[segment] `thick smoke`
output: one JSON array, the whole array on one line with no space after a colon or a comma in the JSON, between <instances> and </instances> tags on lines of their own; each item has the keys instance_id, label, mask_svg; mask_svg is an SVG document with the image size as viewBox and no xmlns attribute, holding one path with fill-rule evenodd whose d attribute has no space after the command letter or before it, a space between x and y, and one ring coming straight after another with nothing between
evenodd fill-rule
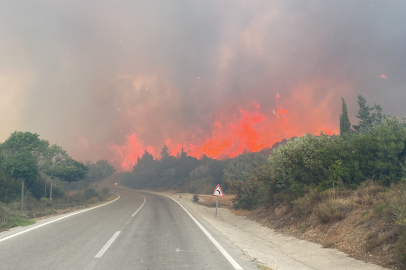
<instances>
[{"instance_id":1,"label":"thick smoke","mask_svg":"<svg viewBox=\"0 0 406 270\"><path fill-rule=\"evenodd\" d=\"M350 115L355 116L357 109L356 99L359 92L372 104L376 102L381 104L385 112L404 116L403 102L406 98L405 75L406 18L403 13L406 3L381 1L236 1L232 0L200 1L73 1L1 1L0 6L0 109L2 126L0 137L2 141L14 130L25 130L39 133L41 137L64 147L77 159L110 159L118 166L123 160L117 159L121 152L148 149L158 155L164 141L171 145L173 152L180 150L180 146L188 147L190 153L200 153L203 146L213 138L220 144L235 134L245 120L242 112L262 114L264 118L260 123L248 122L260 137L252 147L272 144L276 140L309 132L317 134L320 130L337 132L342 96L347 100ZM129 138L135 139L140 147L129 147ZM215 157L227 157L225 152ZM246 143L243 149L250 150ZM233 148L229 152L239 152Z\"/></svg>"}]
</instances>

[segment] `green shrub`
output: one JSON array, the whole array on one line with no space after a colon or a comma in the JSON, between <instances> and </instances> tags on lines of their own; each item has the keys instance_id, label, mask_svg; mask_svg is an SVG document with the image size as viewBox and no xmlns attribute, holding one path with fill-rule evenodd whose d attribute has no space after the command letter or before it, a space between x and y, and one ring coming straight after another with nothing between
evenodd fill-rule
<instances>
[{"instance_id":1,"label":"green shrub","mask_svg":"<svg viewBox=\"0 0 406 270\"><path fill-rule=\"evenodd\" d=\"M86 200L84 193L84 191L82 190L80 190L75 193L75 194L70 197L70 201L73 202L77 203L82 202Z\"/></svg>"},{"instance_id":2,"label":"green shrub","mask_svg":"<svg viewBox=\"0 0 406 270\"><path fill-rule=\"evenodd\" d=\"M365 250L368 252L375 248L375 247L379 246L380 242L378 239L379 236L377 232L372 232L374 233L369 233L367 236L367 242L366 240Z\"/></svg>"},{"instance_id":3,"label":"green shrub","mask_svg":"<svg viewBox=\"0 0 406 270\"><path fill-rule=\"evenodd\" d=\"M260 197L258 196L247 195L243 195L237 200L233 200L234 207L237 209L243 209L252 210L256 208L260 205Z\"/></svg>"},{"instance_id":4,"label":"green shrub","mask_svg":"<svg viewBox=\"0 0 406 270\"><path fill-rule=\"evenodd\" d=\"M198 195L196 194L194 194L193 197L193 201L196 203L200 202L199 201Z\"/></svg>"},{"instance_id":5,"label":"green shrub","mask_svg":"<svg viewBox=\"0 0 406 270\"><path fill-rule=\"evenodd\" d=\"M233 190L236 195L233 199L233 204L236 209L243 209L252 210L260 206L262 201L262 197L260 193L260 184L257 179L251 177L247 182L237 181L232 182L230 181L226 181L230 189Z\"/></svg>"},{"instance_id":6,"label":"green shrub","mask_svg":"<svg viewBox=\"0 0 406 270\"><path fill-rule=\"evenodd\" d=\"M374 213L377 214L382 214L382 212L383 212L386 207L387 209L387 205L383 204L382 204L375 206L373 210Z\"/></svg>"},{"instance_id":7,"label":"green shrub","mask_svg":"<svg viewBox=\"0 0 406 270\"><path fill-rule=\"evenodd\" d=\"M103 188L102 191L102 196L105 197L108 195L109 191L109 189L107 188Z\"/></svg>"},{"instance_id":8,"label":"green shrub","mask_svg":"<svg viewBox=\"0 0 406 270\"><path fill-rule=\"evenodd\" d=\"M35 224L35 220L30 219L26 219L18 217L11 217L8 222L2 225L2 228L11 228L19 226L26 226L30 225Z\"/></svg>"},{"instance_id":9,"label":"green shrub","mask_svg":"<svg viewBox=\"0 0 406 270\"><path fill-rule=\"evenodd\" d=\"M396 258L397 263L402 267L406 267L406 232L404 232L403 235L400 236L394 246L394 247Z\"/></svg>"},{"instance_id":10,"label":"green shrub","mask_svg":"<svg viewBox=\"0 0 406 270\"><path fill-rule=\"evenodd\" d=\"M213 183L212 185L213 180L212 177L207 177L209 178L204 178L191 181L188 184L187 182L187 187L186 191L190 193L209 194L213 191Z\"/></svg>"},{"instance_id":11,"label":"green shrub","mask_svg":"<svg viewBox=\"0 0 406 270\"><path fill-rule=\"evenodd\" d=\"M84 191L84 195L85 199L89 200L88 199L98 196L97 195L96 190L92 188L86 188Z\"/></svg>"}]
</instances>

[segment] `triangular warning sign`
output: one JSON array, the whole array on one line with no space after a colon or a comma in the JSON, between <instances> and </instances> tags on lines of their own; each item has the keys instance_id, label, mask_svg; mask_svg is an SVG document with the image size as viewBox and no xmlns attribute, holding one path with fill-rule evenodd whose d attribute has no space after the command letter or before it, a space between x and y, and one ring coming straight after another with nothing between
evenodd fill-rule
<instances>
[{"instance_id":1,"label":"triangular warning sign","mask_svg":"<svg viewBox=\"0 0 406 270\"><path fill-rule=\"evenodd\" d=\"M221 189L220 185L218 184L215 189L213 195L214 196L220 197L224 197L224 194L222 190Z\"/></svg>"}]
</instances>

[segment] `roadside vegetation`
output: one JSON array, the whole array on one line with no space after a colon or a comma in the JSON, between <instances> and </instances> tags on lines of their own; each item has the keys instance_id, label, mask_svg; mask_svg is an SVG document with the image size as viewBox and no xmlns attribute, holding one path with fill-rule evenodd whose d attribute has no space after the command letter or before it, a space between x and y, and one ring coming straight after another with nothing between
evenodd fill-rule
<instances>
[{"instance_id":1,"label":"roadside vegetation","mask_svg":"<svg viewBox=\"0 0 406 270\"><path fill-rule=\"evenodd\" d=\"M183 149L175 156L170 155L168 148L164 143L159 159L154 159L152 155L146 151L142 156L138 158L137 163L133 168L132 172L118 173L114 175L116 181L131 188L138 189L148 188L153 189L171 189L183 192L206 194L211 194L217 184L221 184L223 190L228 188L227 183L227 179L239 179L243 182L252 172L252 171L258 164L267 162L267 156L261 152L257 153L246 153L232 159L224 160L220 160L214 159L204 156L200 159L189 156Z\"/></svg>"},{"instance_id":2,"label":"roadside vegetation","mask_svg":"<svg viewBox=\"0 0 406 270\"><path fill-rule=\"evenodd\" d=\"M359 96L358 125L350 126L345 101L340 119L341 135L330 136L322 133L318 136L309 134L286 143L273 150L268 158L268 162L256 167L251 175L244 181L228 181L228 186L235 192L234 207L250 210L256 210L261 220L274 228L285 230L289 233L321 243L327 247L336 247L355 257L393 268L406 268L406 162L406 122L390 115L384 115L379 104L369 107L363 97Z\"/></svg>"},{"instance_id":3,"label":"roadside vegetation","mask_svg":"<svg viewBox=\"0 0 406 270\"><path fill-rule=\"evenodd\" d=\"M25 201L25 207L22 212L20 208L20 202L16 201L8 203L4 203L0 202L0 231L19 226L27 226L35 223L34 219L62 213L72 210L80 209L99 202L107 200L111 195L108 188L98 189L90 188L86 188L82 190L72 191L69 204L67 201L67 195L65 194L61 197L53 199L51 205L49 199L43 197L39 200L34 197L29 192L26 196Z\"/></svg>"},{"instance_id":4,"label":"roadside vegetation","mask_svg":"<svg viewBox=\"0 0 406 270\"><path fill-rule=\"evenodd\" d=\"M27 132L13 132L6 141L0 144L0 231L12 227L29 225L35 223L34 218L60 213L62 209L70 209L102 201L109 197L109 189L94 189L94 182L99 182L113 174L116 170L106 161L101 160L95 163L88 161L84 163L74 160L67 152L57 145L50 145L48 141L40 139L38 134Z\"/></svg>"},{"instance_id":5,"label":"roadside vegetation","mask_svg":"<svg viewBox=\"0 0 406 270\"><path fill-rule=\"evenodd\" d=\"M308 134L298 138L294 137L276 144L270 149L265 149L258 153L248 153L223 161L211 159L204 156L200 159L188 156L183 150L175 156L171 156L165 144L159 159L154 159L147 151L139 159L132 172L117 174L118 182L133 188L171 189L194 194L208 194L212 192L216 184L221 184L223 191L236 194L233 200L233 208L252 211L252 217L274 228L284 230L291 234L321 243L326 247L335 247L357 258L394 268L406 268L406 124L404 119L383 114L380 105L369 106L365 98L358 95L359 110L357 114L358 125L351 125L348 115L346 103L342 99L342 113L340 117L340 135L329 135L322 133L315 135ZM337 237L330 236L332 231Z\"/></svg>"}]
</instances>

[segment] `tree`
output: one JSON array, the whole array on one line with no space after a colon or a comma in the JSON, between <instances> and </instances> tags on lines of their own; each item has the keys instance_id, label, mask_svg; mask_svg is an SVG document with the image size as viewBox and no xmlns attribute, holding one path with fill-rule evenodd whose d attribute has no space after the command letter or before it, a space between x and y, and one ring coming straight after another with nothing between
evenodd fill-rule
<instances>
[{"instance_id":1,"label":"tree","mask_svg":"<svg viewBox=\"0 0 406 270\"><path fill-rule=\"evenodd\" d=\"M380 106L376 104L371 108L367 105L366 104L366 99L362 96L359 93L358 98L359 110L357 115L356 116L359 120L359 121L358 125L353 125L353 128L358 132L364 131L368 131L377 126L381 125L384 115L383 115L381 106Z\"/></svg>"},{"instance_id":2,"label":"tree","mask_svg":"<svg viewBox=\"0 0 406 270\"><path fill-rule=\"evenodd\" d=\"M248 154L243 154L236 157L229 161L227 165L224 170L223 178L223 182L226 182L227 180L234 181L239 181L246 182L252 174L255 167L262 164L267 163L267 158L265 155L258 153L246 153Z\"/></svg>"},{"instance_id":3,"label":"tree","mask_svg":"<svg viewBox=\"0 0 406 270\"><path fill-rule=\"evenodd\" d=\"M170 155L168 146L164 143L163 147L161 151L161 160L168 158L169 156Z\"/></svg>"},{"instance_id":4,"label":"tree","mask_svg":"<svg viewBox=\"0 0 406 270\"><path fill-rule=\"evenodd\" d=\"M85 177L89 169L89 168L82 163L74 160L73 159L69 159L64 165L58 173L58 177L62 180L64 181L68 181L68 203L69 201L70 183L73 181L79 181L85 179Z\"/></svg>"},{"instance_id":5,"label":"tree","mask_svg":"<svg viewBox=\"0 0 406 270\"><path fill-rule=\"evenodd\" d=\"M85 180L91 182L100 182L106 178L110 176L116 171L114 167L113 166L109 164L107 160L100 160L95 163L87 162L87 167L88 165L89 170L86 176Z\"/></svg>"},{"instance_id":6,"label":"tree","mask_svg":"<svg viewBox=\"0 0 406 270\"><path fill-rule=\"evenodd\" d=\"M45 163L42 167L42 172L48 176L51 180L50 191L50 202L52 202L52 196L53 178L59 178L64 175L64 171L67 165L68 167L71 160L71 158L67 153L67 152L57 145L55 144L49 147L45 153L46 159ZM46 183L45 188L46 190Z\"/></svg>"},{"instance_id":7,"label":"tree","mask_svg":"<svg viewBox=\"0 0 406 270\"><path fill-rule=\"evenodd\" d=\"M356 116L359 120L358 126L357 124L353 126L356 131L359 132L363 130L367 129L372 126L371 109L367 104L366 106L366 100L363 96L359 94L358 97L359 110L357 115Z\"/></svg>"},{"instance_id":8,"label":"tree","mask_svg":"<svg viewBox=\"0 0 406 270\"><path fill-rule=\"evenodd\" d=\"M44 152L49 145L48 141L42 140L39 139L39 135L28 132L13 132L10 136L1 146L1 154L4 159L1 165L6 172L13 177L21 181L21 212L24 208L24 187L25 181L32 179L37 175L40 167L44 164L45 160Z\"/></svg>"},{"instance_id":9,"label":"tree","mask_svg":"<svg viewBox=\"0 0 406 270\"><path fill-rule=\"evenodd\" d=\"M324 183L329 176L329 168L335 161L340 159L340 153L342 137L332 137L327 135L317 136L308 134L293 141L289 141L284 145L279 146L278 148L274 149L268 159L272 173L272 189L276 192L283 190L287 190L296 196L301 194L304 186L317 186Z\"/></svg>"},{"instance_id":10,"label":"tree","mask_svg":"<svg viewBox=\"0 0 406 270\"><path fill-rule=\"evenodd\" d=\"M342 113L340 117L340 135L344 135L345 133L349 133L351 128L351 124L349 120L347 109L347 106L345 101L343 97L342 99Z\"/></svg>"},{"instance_id":11,"label":"tree","mask_svg":"<svg viewBox=\"0 0 406 270\"><path fill-rule=\"evenodd\" d=\"M21 184L18 180L6 173L4 169L0 166L0 201L6 203L8 203L15 200L18 196Z\"/></svg>"}]
</instances>

